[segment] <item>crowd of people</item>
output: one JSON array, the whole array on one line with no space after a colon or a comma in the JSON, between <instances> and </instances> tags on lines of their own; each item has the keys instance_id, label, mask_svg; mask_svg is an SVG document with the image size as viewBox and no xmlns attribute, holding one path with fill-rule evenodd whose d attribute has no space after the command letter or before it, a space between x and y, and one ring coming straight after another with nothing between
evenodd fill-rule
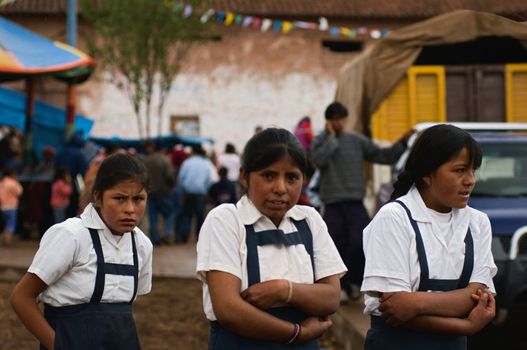
<instances>
[{"instance_id":1,"label":"crowd of people","mask_svg":"<svg viewBox=\"0 0 527 350\"><path fill-rule=\"evenodd\" d=\"M0 217L2 245L9 246L17 229L21 238L29 238L36 231L39 238L53 225L80 214L93 199L91 190L102 161L109 156L116 153L133 155L145 163L150 180L147 214L140 224L155 245L188 242L192 230L198 233L208 208L227 202L235 203L240 195L238 182L239 156L234 145L227 142L224 153L215 158L214 153L207 154L201 144L189 145L176 144L170 148L150 140L146 141L140 150L123 148L117 143L109 143L93 152L93 145L89 145L80 133L74 133L59 152L52 145L42 148L40 157L34 157L30 165L24 165L21 155L22 135L14 129L6 129L0 142L0 148L4 149L0 166L3 186L0 185L0 196L6 197L1 203L4 214Z\"/></svg>"},{"instance_id":2,"label":"crowd of people","mask_svg":"<svg viewBox=\"0 0 527 350\"><path fill-rule=\"evenodd\" d=\"M491 251L491 231L489 217L467 205L482 158L479 146L469 133L450 125L436 125L423 132L412 147L405 167L395 183L391 202L382 207L371 220L363 202L366 191L364 161L391 165L407 148L412 129L389 147L380 147L368 137L346 130L347 108L337 101L325 108L325 129L315 137L312 132L309 117L303 118L294 132L279 128L260 128L247 142L240 156L230 143L219 157L209 157L201 145L193 145L191 152L178 144L168 151L149 141L141 154L116 148L101 154L90 163L82 161L57 168L68 155L57 156L52 191L53 208L57 223L46 231L32 265L13 291L10 302L22 321L45 348L85 349L140 349L131 306L136 297L151 290L153 245L188 242L194 226L197 242L197 277L203 282L203 310L210 323L209 350L238 349L319 349L317 339L333 325L330 317L346 300L363 300L365 314L371 315L371 323L364 349L467 349L467 336L476 333L494 318L495 307L493 278L497 270ZM5 171L0 187L0 201L8 186L16 187L16 177ZM3 219L8 222L11 209L2 202ZM75 178L84 176L83 187L76 189ZM145 230L141 220L146 209L149 225ZM76 201L75 216L66 211ZM38 309L37 301L44 303L44 314ZM319 201L314 202L308 192L315 192Z\"/></svg>"}]
</instances>

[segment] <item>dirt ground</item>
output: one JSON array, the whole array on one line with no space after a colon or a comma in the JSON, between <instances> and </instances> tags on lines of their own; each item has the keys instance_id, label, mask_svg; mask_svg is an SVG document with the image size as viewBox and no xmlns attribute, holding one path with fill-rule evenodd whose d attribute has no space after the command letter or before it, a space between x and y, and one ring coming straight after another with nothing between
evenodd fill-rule
<instances>
[{"instance_id":1,"label":"dirt ground","mask_svg":"<svg viewBox=\"0 0 527 350\"><path fill-rule=\"evenodd\" d=\"M152 292L145 296L140 297L134 305L134 313L143 350L162 350L166 349L177 350L207 349L209 325L203 314L201 296L201 284L198 280L163 278L154 278ZM38 343L28 331L22 325L8 303L8 297L17 282L11 280L0 280L0 350L33 350L38 349ZM342 350L329 333L321 341L321 349L334 350Z\"/></svg>"}]
</instances>

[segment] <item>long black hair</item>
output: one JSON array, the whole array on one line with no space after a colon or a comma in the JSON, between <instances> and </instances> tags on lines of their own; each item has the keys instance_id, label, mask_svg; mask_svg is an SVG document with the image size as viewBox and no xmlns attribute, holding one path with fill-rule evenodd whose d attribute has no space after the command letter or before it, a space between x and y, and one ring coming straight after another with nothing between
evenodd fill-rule
<instances>
[{"instance_id":1,"label":"long black hair","mask_svg":"<svg viewBox=\"0 0 527 350\"><path fill-rule=\"evenodd\" d=\"M403 171L399 175L394 185L394 189L391 196L391 201L407 193L414 183L417 188L421 188L423 184L423 178L431 174L443 164L447 162L457 155L462 149L467 148L469 155L469 164L476 170L481 165L482 157L480 146L468 132L452 125L446 124L439 124L425 130L417 139L411 150Z\"/></svg>"}]
</instances>

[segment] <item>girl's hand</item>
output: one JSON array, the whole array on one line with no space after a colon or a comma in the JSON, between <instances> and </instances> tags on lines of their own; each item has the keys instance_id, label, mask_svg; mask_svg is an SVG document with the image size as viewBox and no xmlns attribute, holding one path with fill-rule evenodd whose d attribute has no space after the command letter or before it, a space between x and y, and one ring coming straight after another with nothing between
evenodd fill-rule
<instances>
[{"instance_id":1,"label":"girl's hand","mask_svg":"<svg viewBox=\"0 0 527 350\"><path fill-rule=\"evenodd\" d=\"M288 281L284 279L276 279L255 284L242 291L241 296L245 301L262 310L265 310L280 302L284 302L287 298L289 288Z\"/></svg>"},{"instance_id":2,"label":"girl's hand","mask_svg":"<svg viewBox=\"0 0 527 350\"><path fill-rule=\"evenodd\" d=\"M398 326L407 322L418 315L418 311L417 304L412 294L415 293L401 292L396 292L392 293L383 293L380 299L380 304L379 309L382 313L381 317L389 326Z\"/></svg>"},{"instance_id":3,"label":"girl's hand","mask_svg":"<svg viewBox=\"0 0 527 350\"><path fill-rule=\"evenodd\" d=\"M495 315L495 308L496 306L494 297L490 291L486 290L484 291L478 290L478 295L473 295L473 297L479 295L479 299L477 304L472 310L468 316L467 321L469 321L469 334L473 334L479 331L493 319Z\"/></svg>"},{"instance_id":4,"label":"girl's hand","mask_svg":"<svg viewBox=\"0 0 527 350\"><path fill-rule=\"evenodd\" d=\"M332 326L332 321L327 317L309 317L300 324L301 328L300 334L295 343L300 343L308 341L319 338L326 331Z\"/></svg>"},{"instance_id":5,"label":"girl's hand","mask_svg":"<svg viewBox=\"0 0 527 350\"><path fill-rule=\"evenodd\" d=\"M485 291L481 289L477 289L476 293L472 294L471 295L472 300L475 302L474 307L477 304L484 293L488 292L490 293L487 288Z\"/></svg>"}]
</instances>

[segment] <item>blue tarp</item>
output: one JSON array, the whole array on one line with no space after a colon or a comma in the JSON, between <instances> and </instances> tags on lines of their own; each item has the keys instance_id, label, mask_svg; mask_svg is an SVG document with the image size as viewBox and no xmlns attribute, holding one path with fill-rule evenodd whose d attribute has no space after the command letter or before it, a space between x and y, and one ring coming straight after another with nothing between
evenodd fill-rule
<instances>
[{"instance_id":1,"label":"blue tarp","mask_svg":"<svg viewBox=\"0 0 527 350\"><path fill-rule=\"evenodd\" d=\"M208 143L213 143L212 138L196 137L186 136L171 134L167 135L150 138L149 140L152 141L159 147L171 148L174 145L179 143L185 145L189 145ZM116 143L125 148L133 147L139 151L142 151L145 140L143 139L130 139L122 138L116 136L108 138L96 137L91 137L90 140L99 145L104 146L112 143Z\"/></svg>"},{"instance_id":2,"label":"blue tarp","mask_svg":"<svg viewBox=\"0 0 527 350\"><path fill-rule=\"evenodd\" d=\"M32 134L32 141L34 149L36 155L40 157L42 148L48 145L55 147L57 151L61 150L63 146L66 121L66 114L65 110L43 102L35 101L31 128ZM4 125L14 127L24 132L25 130L25 108L26 98L24 94L10 89L0 87L0 125ZM75 131L80 131L85 139L89 138L90 131L93 126L94 121L78 113L75 117Z\"/></svg>"}]
</instances>

